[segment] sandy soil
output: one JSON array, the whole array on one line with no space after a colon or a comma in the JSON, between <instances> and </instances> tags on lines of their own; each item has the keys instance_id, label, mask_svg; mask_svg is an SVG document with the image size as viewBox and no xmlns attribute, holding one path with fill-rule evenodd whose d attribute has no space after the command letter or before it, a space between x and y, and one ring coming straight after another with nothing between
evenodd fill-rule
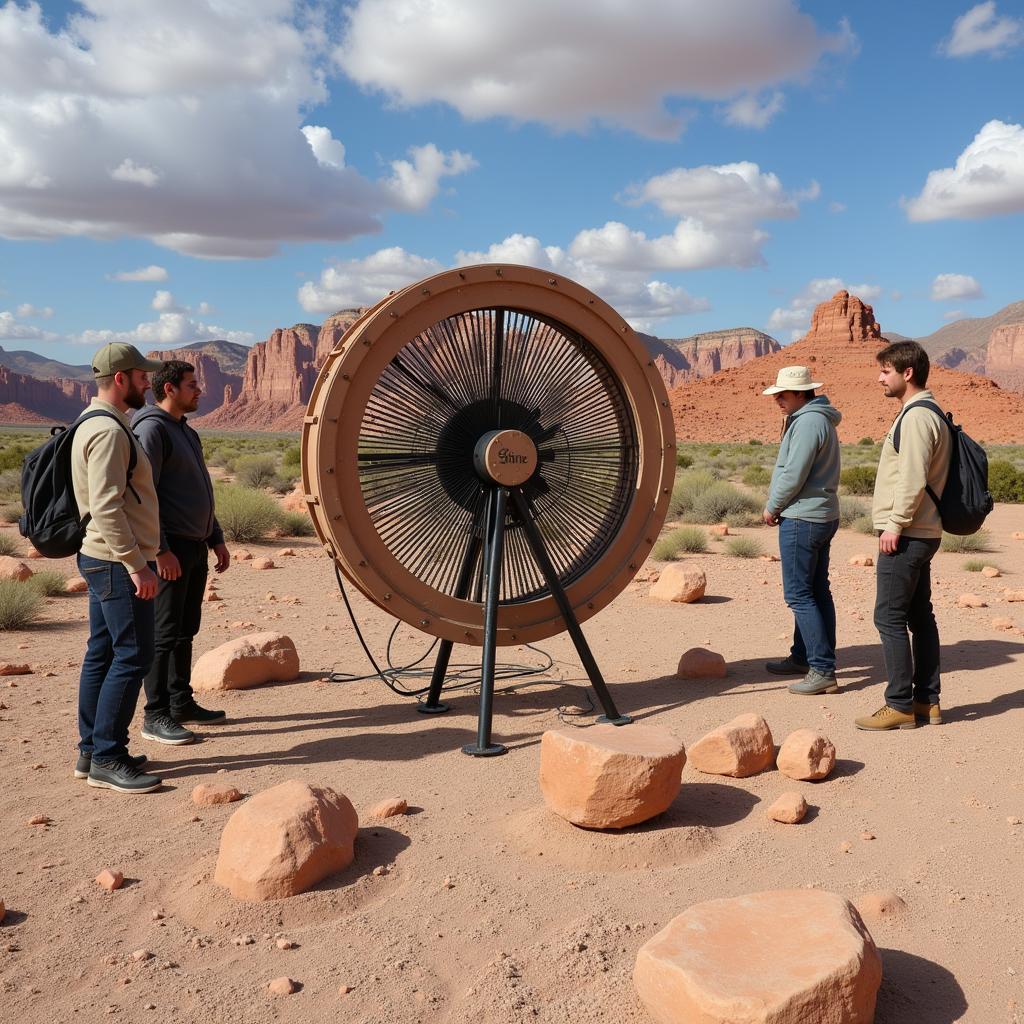
<instances>
[{"instance_id":1,"label":"sandy soil","mask_svg":"<svg viewBox=\"0 0 1024 1024\"><path fill-rule=\"evenodd\" d=\"M222 604L209 606L197 653L241 632L238 621L285 631L295 639L305 669L299 682L222 695L230 720L192 747L169 748L134 740L167 782L156 795L125 797L74 782L76 678L86 635L86 597L54 598L39 626L0 636L0 659L31 662L35 673L0 683L0 894L9 909L0 930L0 1017L23 1024L75 1020L237 1022L335 1020L371 1023L647 1022L629 978L638 947L674 915L699 900L771 888L820 887L856 898L875 889L894 888L909 907L900 919L867 920L885 962L878 1024L1004 1023L1024 1019L1024 828L1007 820L1023 818L1024 604L1006 604L1001 590L1024 588L1024 543L1009 536L1024 527L1024 507L999 507L990 519L1003 579L963 572L964 556L936 556L936 603L944 644L944 726L878 735L857 732L851 719L880 705L884 672L872 620L873 570L848 566L852 555L872 552L874 540L843 531L835 541L833 581L840 613L841 695L798 698L762 669L764 659L785 654L792 621L782 602L778 563L697 555L709 574L708 599L690 607L657 604L635 583L585 628L621 708L677 732L687 744L739 712L764 714L778 743L795 727L823 727L841 757L834 776L819 784L792 783L773 770L744 781L702 776L687 766L681 796L661 819L620 834L579 831L545 811L537 784L540 734L563 723L584 728L593 719L566 714L587 703L576 656L564 635L540 644L557 659L549 678L496 697L495 735L512 748L502 759L470 760L458 749L475 735L475 698L464 690L447 716L429 718L376 682L324 682L330 668L362 673L366 665L334 590L330 567L312 540L250 547L266 555L289 543L299 554L264 573L237 562L221 582ZM347 793L362 815L383 796L404 796L412 813L361 828L355 864L308 894L268 904L239 904L211 881L221 827L237 805L196 809L189 794L200 781L229 781L248 794L297 776ZM672 676L681 651L701 644L720 651L730 663L726 680L681 682ZM778 793L802 789L813 809L805 824L783 827L763 813ZM381 653L392 622L359 599L355 605L373 649ZM123 871L126 887L109 895L92 881L104 866ZM302 985L291 997L271 997L264 986L284 974ZM965 590L981 595L989 608L957 610L954 599ZM404 630L397 658L422 650L423 638ZM504 648L503 660L538 662L533 652ZM297 596L301 604L265 603L266 592ZM996 615L1014 618L1017 632L993 630ZM48 826L26 824L36 813L50 816ZM775 544L769 530L743 530ZM295 949L277 949L278 936L294 941Z\"/></svg>"}]
</instances>

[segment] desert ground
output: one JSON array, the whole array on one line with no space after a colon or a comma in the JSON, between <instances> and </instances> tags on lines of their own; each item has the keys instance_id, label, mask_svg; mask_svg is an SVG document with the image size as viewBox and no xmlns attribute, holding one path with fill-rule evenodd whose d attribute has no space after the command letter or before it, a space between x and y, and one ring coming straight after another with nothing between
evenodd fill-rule
<instances>
[{"instance_id":1,"label":"desert ground","mask_svg":"<svg viewBox=\"0 0 1024 1024\"><path fill-rule=\"evenodd\" d=\"M87 633L85 595L52 598L31 628L0 634L0 661L28 662L33 673L0 681L0 895L8 909L0 930L0 1007L3 1019L27 1024L60 1021L298 1022L322 1018L366 1024L649 1021L630 980L637 949L671 918L699 900L763 890L813 886L859 901L884 963L877 1024L1009 1024L1024 1019L1024 754L1024 604L1008 604L1002 591L1024 587L1024 505L998 505L989 522L999 579L963 571L964 555L940 553L933 568L936 609L943 639L945 725L877 735L856 731L852 719L881 705L884 670L872 620L874 569L850 566L851 556L874 553L875 539L843 529L834 541L832 579L839 613L840 695L797 698L762 663L787 652L791 626L776 562L710 553L688 556L708 573L707 597L691 606L654 602L638 580L584 628L621 709L673 731L688 744L742 711L765 715L778 745L796 727L819 727L835 741L839 760L832 776L820 783L794 783L773 770L739 780L684 770L681 793L667 814L621 833L583 831L547 811L538 786L539 739L546 728L586 728L593 722L579 661L565 634L538 644L555 659L552 669L496 696L494 735L511 748L505 757L474 761L459 751L475 735L476 691L461 690L447 716L424 716L378 681L330 682L328 673L370 671L337 595L330 563L311 538L244 546L279 566L260 573L237 561L218 583L223 602L206 606L196 654L257 628L280 630L295 639L304 671L296 682L204 696L230 716L193 746L173 748L142 741L133 725L133 751L146 753L166 784L155 794L128 798L73 780L77 676ZM354 864L304 895L263 904L238 902L211 881L221 829L238 804L198 808L189 796L198 782L227 781L249 795L292 777L327 785L349 796L362 818ZM724 680L681 680L673 675L680 654L695 645L721 652L730 666ZM813 810L801 825L781 825L764 814L777 794L801 790ZM392 619L357 596L353 605L372 649L382 658ZM364 816L378 800L392 795L408 800L410 813L378 823ZM879 918L864 896L893 889L906 910ZM412 661L429 641L402 627L395 661ZM124 872L125 888L108 894L93 881L104 867ZM522 648L503 648L500 661L540 664L544 656ZM285 974L301 986L293 996L272 996L265 986ZM750 527L732 531L776 547L773 530ZM964 591L983 597L986 608L957 608ZM456 647L454 661L476 662L480 650ZM997 616L1014 620L1014 631L993 628Z\"/></svg>"}]
</instances>

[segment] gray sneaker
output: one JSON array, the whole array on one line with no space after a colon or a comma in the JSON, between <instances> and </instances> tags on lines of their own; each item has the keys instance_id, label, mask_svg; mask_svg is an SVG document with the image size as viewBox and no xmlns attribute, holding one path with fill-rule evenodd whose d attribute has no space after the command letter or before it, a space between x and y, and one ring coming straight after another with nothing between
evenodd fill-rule
<instances>
[{"instance_id":1,"label":"gray sneaker","mask_svg":"<svg viewBox=\"0 0 1024 1024\"><path fill-rule=\"evenodd\" d=\"M826 674L822 673L815 669L811 668L803 679L789 685L788 690L792 693L806 695L816 695L826 693L839 693L840 689L834 672Z\"/></svg>"},{"instance_id":2,"label":"gray sneaker","mask_svg":"<svg viewBox=\"0 0 1024 1024\"><path fill-rule=\"evenodd\" d=\"M808 665L796 662L788 656L782 660L766 662L765 667L766 671L778 675L803 675L807 673L809 669Z\"/></svg>"},{"instance_id":3,"label":"gray sneaker","mask_svg":"<svg viewBox=\"0 0 1024 1024\"><path fill-rule=\"evenodd\" d=\"M145 739L171 745L186 745L195 742L196 736L193 732L185 728L164 712L145 716L141 732L141 736Z\"/></svg>"},{"instance_id":4,"label":"gray sneaker","mask_svg":"<svg viewBox=\"0 0 1024 1024\"><path fill-rule=\"evenodd\" d=\"M91 787L108 789L127 794L147 793L157 789L163 784L159 777L143 773L136 765L127 760L119 761L100 762L92 760L86 783Z\"/></svg>"}]
</instances>

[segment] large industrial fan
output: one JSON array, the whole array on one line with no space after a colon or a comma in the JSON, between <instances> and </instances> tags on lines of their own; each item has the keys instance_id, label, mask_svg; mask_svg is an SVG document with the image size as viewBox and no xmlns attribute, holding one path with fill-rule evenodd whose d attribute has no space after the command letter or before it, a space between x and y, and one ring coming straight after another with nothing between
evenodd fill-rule
<instances>
[{"instance_id":1,"label":"large industrial fan","mask_svg":"<svg viewBox=\"0 0 1024 1024\"><path fill-rule=\"evenodd\" d=\"M536 641L568 630L604 711L604 719L618 725L631 721L617 710L579 625L613 600L629 583L654 544L667 511L676 462L673 425L664 384L652 359L631 328L601 299L565 277L518 265L479 265L442 273L394 293L361 316L327 358L316 381L303 426L302 469L306 500L319 538L343 575L373 602L399 619L441 640L423 713L447 711L440 699L454 643L483 647L477 742L462 749L475 757L505 753L491 735L496 646Z\"/></svg>"}]
</instances>

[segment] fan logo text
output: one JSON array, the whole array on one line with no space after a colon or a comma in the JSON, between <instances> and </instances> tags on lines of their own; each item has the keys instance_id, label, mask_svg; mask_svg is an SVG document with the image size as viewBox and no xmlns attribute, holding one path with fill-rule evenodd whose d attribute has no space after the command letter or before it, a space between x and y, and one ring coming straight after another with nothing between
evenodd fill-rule
<instances>
[{"instance_id":1,"label":"fan logo text","mask_svg":"<svg viewBox=\"0 0 1024 1024\"><path fill-rule=\"evenodd\" d=\"M511 451L507 448L501 448L498 452L498 461L504 465L526 464L529 461L526 455L516 453Z\"/></svg>"}]
</instances>

